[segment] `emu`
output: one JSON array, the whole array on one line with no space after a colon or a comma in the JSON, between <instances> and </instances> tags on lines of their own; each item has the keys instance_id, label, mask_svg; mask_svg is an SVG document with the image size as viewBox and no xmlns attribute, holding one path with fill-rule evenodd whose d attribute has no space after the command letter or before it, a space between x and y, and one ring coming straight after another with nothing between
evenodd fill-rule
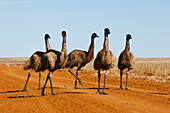
<instances>
[{"instance_id":1,"label":"emu","mask_svg":"<svg viewBox=\"0 0 170 113\"><path fill-rule=\"evenodd\" d=\"M56 70L60 68L65 59L67 55L66 40L66 32L64 31L62 31L63 40L62 44L62 48L61 52L51 49L46 52L47 53L43 55L41 61L42 59L42 70L45 71L46 69L50 71L49 72L46 79L44 86L42 90L41 95L45 95L44 93L46 85L49 79L50 79L51 89L51 95L55 95L53 91L52 82L52 73Z\"/></svg>"},{"instance_id":2,"label":"emu","mask_svg":"<svg viewBox=\"0 0 170 113\"><path fill-rule=\"evenodd\" d=\"M46 85L49 79L50 79L51 89L51 95L55 95L54 90L53 92L52 79L52 74L55 70L60 69L64 62L67 57L67 53L66 40L66 32L64 31L62 31L63 40L62 44L62 48L61 52L55 50L51 50L53 49L47 51L46 54L43 55L41 61L42 59L42 71L47 70L45 69L49 70L49 73L48 74L43 88L41 94L42 96L46 95L44 93Z\"/></svg>"},{"instance_id":3,"label":"emu","mask_svg":"<svg viewBox=\"0 0 170 113\"><path fill-rule=\"evenodd\" d=\"M109 51L108 36L110 34L110 30L107 28L105 28L104 31L105 38L103 48L102 50L98 52L97 56L94 62L94 69L97 70L98 70L98 92L97 90L96 95L97 93L105 95L107 95L107 93L105 93L105 89L107 74L107 70L110 70L108 69L113 68L114 64L114 56L110 50ZM101 92L100 87L100 81L101 73L100 71L102 70L106 70L104 77L104 83L103 92Z\"/></svg>"},{"instance_id":4,"label":"emu","mask_svg":"<svg viewBox=\"0 0 170 113\"><path fill-rule=\"evenodd\" d=\"M32 73L32 71L39 72L39 88L37 89L41 90L41 85L40 87L41 83L41 77L42 73L41 66L42 61L41 63L41 57L46 53L41 51L36 51L26 62L24 66L24 70L27 70L31 69L28 74L28 76L23 90L26 91L27 91L27 84ZM50 46L48 40L50 37L48 34L45 34L45 41L46 47L46 51L50 50Z\"/></svg>"},{"instance_id":5,"label":"emu","mask_svg":"<svg viewBox=\"0 0 170 113\"><path fill-rule=\"evenodd\" d=\"M74 76L76 76L75 82L75 84L74 88L76 89L78 88L77 85L77 80L78 79L80 84L82 85L82 84L78 78L79 70L92 60L94 57L94 40L96 37L100 37L95 33L93 33L91 37L91 43L88 51L86 52L87 51L78 50L74 50L68 54L68 56L63 66L62 67L62 68L69 67L69 69L68 71ZM71 69L74 67L77 67L76 74L76 75L70 70Z\"/></svg>"},{"instance_id":6,"label":"emu","mask_svg":"<svg viewBox=\"0 0 170 113\"><path fill-rule=\"evenodd\" d=\"M118 62L118 67L120 70L120 89L123 89L122 84L122 79L123 71L124 69L128 69L126 75L126 83L125 90L128 90L127 86L128 80L129 71L133 69L135 65L135 59L134 55L130 52L130 45L129 40L132 39L131 35L129 34L127 34L126 39L126 43L125 50L120 54Z\"/></svg>"}]
</instances>

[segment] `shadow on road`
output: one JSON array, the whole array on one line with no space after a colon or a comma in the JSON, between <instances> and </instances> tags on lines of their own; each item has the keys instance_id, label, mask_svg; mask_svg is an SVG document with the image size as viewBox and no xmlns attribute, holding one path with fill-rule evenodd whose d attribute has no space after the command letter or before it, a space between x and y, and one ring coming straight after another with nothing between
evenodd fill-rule
<instances>
[{"instance_id":1,"label":"shadow on road","mask_svg":"<svg viewBox=\"0 0 170 113\"><path fill-rule=\"evenodd\" d=\"M153 92L147 92L151 94L152 94L165 95L170 95L170 94L165 93Z\"/></svg>"},{"instance_id":2,"label":"shadow on road","mask_svg":"<svg viewBox=\"0 0 170 113\"><path fill-rule=\"evenodd\" d=\"M97 90L99 88L93 88L95 87L91 88L76 88L79 89L96 89ZM108 88L104 88L108 90L110 89ZM102 89L102 88L101 87L101 89Z\"/></svg>"},{"instance_id":3,"label":"shadow on road","mask_svg":"<svg viewBox=\"0 0 170 113\"><path fill-rule=\"evenodd\" d=\"M53 87L53 89L67 89L64 87ZM50 87L44 87L47 88L52 88ZM40 88L43 89L43 87Z\"/></svg>"},{"instance_id":4,"label":"shadow on road","mask_svg":"<svg viewBox=\"0 0 170 113\"><path fill-rule=\"evenodd\" d=\"M60 94L89 94L85 92L63 92L61 93L57 93Z\"/></svg>"},{"instance_id":5,"label":"shadow on road","mask_svg":"<svg viewBox=\"0 0 170 113\"><path fill-rule=\"evenodd\" d=\"M11 93L20 92L24 92L24 90L17 90L13 91L9 91L1 92L0 93Z\"/></svg>"},{"instance_id":6,"label":"shadow on road","mask_svg":"<svg viewBox=\"0 0 170 113\"><path fill-rule=\"evenodd\" d=\"M42 96L31 95L29 96L11 96L7 98L25 98L36 97L40 97Z\"/></svg>"}]
</instances>

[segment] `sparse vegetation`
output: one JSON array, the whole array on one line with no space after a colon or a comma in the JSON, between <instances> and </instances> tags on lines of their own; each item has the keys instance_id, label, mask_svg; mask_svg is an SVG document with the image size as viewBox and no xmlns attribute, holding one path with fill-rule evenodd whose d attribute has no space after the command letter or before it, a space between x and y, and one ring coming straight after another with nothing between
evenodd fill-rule
<instances>
[{"instance_id":1,"label":"sparse vegetation","mask_svg":"<svg viewBox=\"0 0 170 113\"><path fill-rule=\"evenodd\" d=\"M149 81L162 82L170 82L170 58L136 58L136 61L134 70L132 71L130 76L129 77L129 78L134 79L144 79ZM117 64L118 60L119 59L115 58L115 65L113 69L111 69L109 73L112 73L112 76L119 77L119 71L117 67ZM89 71L93 72L94 71L93 66L93 62L95 61L90 62L92 63L87 64L87 66L86 66L81 70L85 71Z\"/></svg>"}]
</instances>

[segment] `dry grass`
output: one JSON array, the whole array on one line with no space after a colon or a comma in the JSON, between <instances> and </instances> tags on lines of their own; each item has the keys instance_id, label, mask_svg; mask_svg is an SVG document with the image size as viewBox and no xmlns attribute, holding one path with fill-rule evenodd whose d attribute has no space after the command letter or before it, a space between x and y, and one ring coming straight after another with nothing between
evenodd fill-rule
<instances>
[{"instance_id":1,"label":"dry grass","mask_svg":"<svg viewBox=\"0 0 170 113\"><path fill-rule=\"evenodd\" d=\"M136 61L134 70L131 71L130 74L129 78L134 79L144 79L149 81L162 82L169 82L170 84L170 58L136 58ZM118 60L116 57L115 62L115 67L108 72L112 74L112 76L119 77L119 69L117 68L117 64ZM91 71L95 72L95 70L93 68L93 60L92 62L86 65L82 70L85 71ZM126 72L127 71L124 71L124 75Z\"/></svg>"},{"instance_id":2,"label":"dry grass","mask_svg":"<svg viewBox=\"0 0 170 113\"><path fill-rule=\"evenodd\" d=\"M137 61L136 62L135 69L131 72L134 73L136 75L138 76L134 77L134 79L139 79L141 78L149 80L147 81L163 82L170 82L170 58L139 58L135 60Z\"/></svg>"},{"instance_id":3,"label":"dry grass","mask_svg":"<svg viewBox=\"0 0 170 113\"><path fill-rule=\"evenodd\" d=\"M0 64L4 64L8 65L19 64L23 65L28 58L29 57L18 57L16 58L0 58Z\"/></svg>"}]
</instances>

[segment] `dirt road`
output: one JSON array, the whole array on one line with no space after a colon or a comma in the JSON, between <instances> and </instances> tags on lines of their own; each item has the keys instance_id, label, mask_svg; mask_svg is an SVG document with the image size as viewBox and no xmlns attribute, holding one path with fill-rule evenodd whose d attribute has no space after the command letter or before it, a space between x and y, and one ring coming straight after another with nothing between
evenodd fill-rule
<instances>
[{"instance_id":1,"label":"dirt road","mask_svg":"<svg viewBox=\"0 0 170 113\"><path fill-rule=\"evenodd\" d=\"M27 90L29 91L22 91L27 77L28 71L24 71L21 66L12 66L0 65L0 113L12 113L17 112L28 113L32 112L57 113L63 112L76 113L96 112L119 113L166 113L170 112L170 83L155 83L149 82L142 80L136 80L130 79L128 84L130 90L126 91L127 90L118 90L119 86L119 78L113 77L109 75L107 81L106 88L107 86L106 92L110 95L102 95L96 94L97 88L97 78L96 73L86 72L80 72L80 78L84 86L77 85L81 89L73 89L74 85L74 78L69 72L59 71L54 72L53 77L53 83L54 91L57 95L51 96L50 83L47 83L47 87L45 91L46 96L41 96L41 91L38 90L38 73L33 73L28 83ZM42 80L41 87L43 87L48 71L45 71L42 76ZM103 75L101 81L103 84ZM125 87L125 82L123 84Z\"/></svg>"}]
</instances>

